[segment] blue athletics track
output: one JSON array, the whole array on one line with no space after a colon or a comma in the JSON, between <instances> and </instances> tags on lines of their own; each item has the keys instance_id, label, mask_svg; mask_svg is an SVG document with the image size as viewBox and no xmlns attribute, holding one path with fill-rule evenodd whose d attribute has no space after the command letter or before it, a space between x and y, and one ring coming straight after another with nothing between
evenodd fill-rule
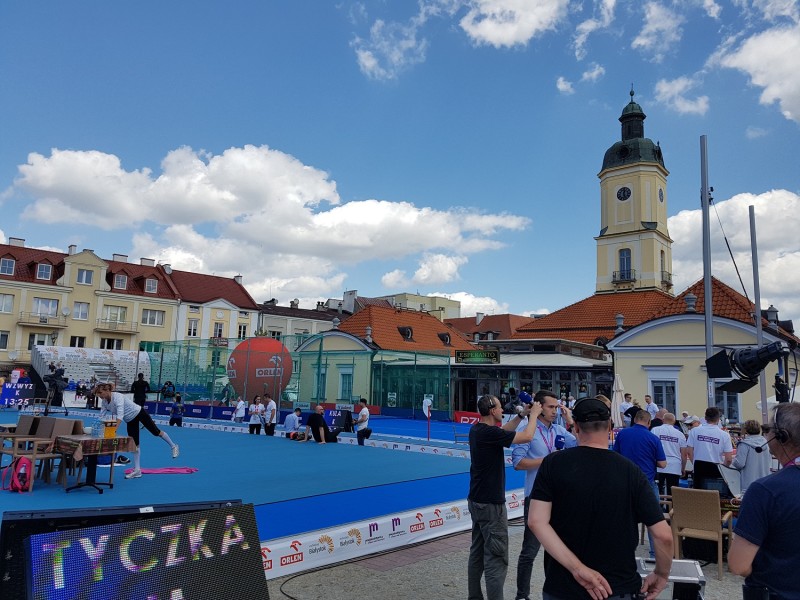
<instances>
[{"instance_id":1,"label":"blue athletics track","mask_svg":"<svg viewBox=\"0 0 800 600\"><path fill-rule=\"evenodd\" d=\"M454 433L467 434L468 425L432 421L429 442L426 421L374 416L369 421L374 432L366 447L356 446L354 434L342 433L338 444L303 443L287 440L278 429L275 437L249 435L231 422L184 419L184 428L168 427L160 417L154 419L180 446L180 458L172 460L168 445L145 430L141 431L142 468L191 467L198 470L190 474L144 474L140 479L124 480L124 471L132 465L116 465L113 471L114 487L101 494L89 487L66 492L59 483L36 480L32 494L0 491L0 511L30 511L131 506L140 507L162 504L201 502L235 499L254 505L261 543L285 537L444 503L462 501L467 497L470 467L466 443L456 443ZM507 454L506 468L507 490L517 490L523 486L523 475L511 469ZM96 418L97 412L71 409L69 418L83 418L88 425ZM0 411L1 423L15 423L19 413L9 409ZM97 481L107 480L109 468L98 467Z\"/></svg>"}]
</instances>

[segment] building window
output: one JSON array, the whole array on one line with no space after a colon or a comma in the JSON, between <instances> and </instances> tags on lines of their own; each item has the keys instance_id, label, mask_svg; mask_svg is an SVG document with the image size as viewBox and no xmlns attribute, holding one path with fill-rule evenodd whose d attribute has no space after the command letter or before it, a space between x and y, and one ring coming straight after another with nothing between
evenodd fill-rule
<instances>
[{"instance_id":1,"label":"building window","mask_svg":"<svg viewBox=\"0 0 800 600\"><path fill-rule=\"evenodd\" d=\"M33 297L33 314L52 316L57 316L58 312L58 300L52 299Z\"/></svg>"},{"instance_id":2,"label":"building window","mask_svg":"<svg viewBox=\"0 0 800 600\"><path fill-rule=\"evenodd\" d=\"M140 351L146 352L157 353L161 351L162 342L152 341L143 341L139 343L139 347Z\"/></svg>"},{"instance_id":3,"label":"building window","mask_svg":"<svg viewBox=\"0 0 800 600\"><path fill-rule=\"evenodd\" d=\"M197 337L197 333L199 321L198 319L188 319L187 337Z\"/></svg>"},{"instance_id":4,"label":"building window","mask_svg":"<svg viewBox=\"0 0 800 600\"><path fill-rule=\"evenodd\" d=\"M245 324L239 324L238 327L238 339L243 339L247 337L247 325Z\"/></svg>"},{"instance_id":5,"label":"building window","mask_svg":"<svg viewBox=\"0 0 800 600\"><path fill-rule=\"evenodd\" d=\"M91 285L93 281L93 271L85 269L78 269L77 280L77 284Z\"/></svg>"},{"instance_id":6,"label":"building window","mask_svg":"<svg viewBox=\"0 0 800 600\"><path fill-rule=\"evenodd\" d=\"M157 286L158 282L156 279L148 278L145 282L145 293L157 293Z\"/></svg>"},{"instance_id":7,"label":"building window","mask_svg":"<svg viewBox=\"0 0 800 600\"><path fill-rule=\"evenodd\" d=\"M6 258L2 258L0 261L0 274L5 275L14 275L15 261L14 259Z\"/></svg>"},{"instance_id":8,"label":"building window","mask_svg":"<svg viewBox=\"0 0 800 600\"><path fill-rule=\"evenodd\" d=\"M662 366L655 366L643 365L642 369L647 373L649 394L651 395L655 404L660 408L664 408L676 415L680 409L679 404L679 375L682 367L666 365Z\"/></svg>"},{"instance_id":9,"label":"building window","mask_svg":"<svg viewBox=\"0 0 800 600\"><path fill-rule=\"evenodd\" d=\"M715 406L720 409L722 416L731 422L739 422L739 394L716 389L715 392Z\"/></svg>"},{"instance_id":10,"label":"building window","mask_svg":"<svg viewBox=\"0 0 800 600\"><path fill-rule=\"evenodd\" d=\"M12 313L13 309L14 296L10 294L0 294L0 312L5 313Z\"/></svg>"},{"instance_id":11,"label":"building window","mask_svg":"<svg viewBox=\"0 0 800 600\"><path fill-rule=\"evenodd\" d=\"M104 319L107 321L121 323L126 321L127 312L127 308L122 306L108 305L104 307Z\"/></svg>"},{"instance_id":12,"label":"building window","mask_svg":"<svg viewBox=\"0 0 800 600\"><path fill-rule=\"evenodd\" d=\"M219 338L223 337L223 333L224 323L219 322L215 322L213 326L213 337L218 338Z\"/></svg>"},{"instance_id":13,"label":"building window","mask_svg":"<svg viewBox=\"0 0 800 600\"><path fill-rule=\"evenodd\" d=\"M211 360L211 365L213 368L217 368L220 366L221 362L221 351L219 350L214 350L212 351Z\"/></svg>"},{"instance_id":14,"label":"building window","mask_svg":"<svg viewBox=\"0 0 800 600\"><path fill-rule=\"evenodd\" d=\"M165 311L156 310L148 309L143 309L142 314L142 318L141 322L146 325L163 326L164 322Z\"/></svg>"},{"instance_id":15,"label":"building window","mask_svg":"<svg viewBox=\"0 0 800 600\"><path fill-rule=\"evenodd\" d=\"M268 337L278 340L280 340L282 336L282 332L278 330L269 330L268 333Z\"/></svg>"},{"instance_id":16,"label":"building window","mask_svg":"<svg viewBox=\"0 0 800 600\"><path fill-rule=\"evenodd\" d=\"M37 267L36 279L45 280L50 280L52 272L52 265L48 264L40 263Z\"/></svg>"},{"instance_id":17,"label":"building window","mask_svg":"<svg viewBox=\"0 0 800 600\"><path fill-rule=\"evenodd\" d=\"M8 348L8 344L10 332L8 331L0 331L0 349L4 350Z\"/></svg>"},{"instance_id":18,"label":"building window","mask_svg":"<svg viewBox=\"0 0 800 600\"><path fill-rule=\"evenodd\" d=\"M89 303L79 302L75 302L73 309L72 318L78 320L88 320L89 308Z\"/></svg>"},{"instance_id":19,"label":"building window","mask_svg":"<svg viewBox=\"0 0 800 600\"><path fill-rule=\"evenodd\" d=\"M239 318L242 319L246 319L249 317L249 313L246 311L239 311Z\"/></svg>"},{"instance_id":20,"label":"building window","mask_svg":"<svg viewBox=\"0 0 800 600\"><path fill-rule=\"evenodd\" d=\"M346 366L338 366L339 376L339 393L338 398L349 402L352 398L353 392L353 365L348 365Z\"/></svg>"},{"instance_id":21,"label":"building window","mask_svg":"<svg viewBox=\"0 0 800 600\"><path fill-rule=\"evenodd\" d=\"M123 274L116 274L114 277L114 289L126 289L128 280L127 275Z\"/></svg>"},{"instance_id":22,"label":"building window","mask_svg":"<svg viewBox=\"0 0 800 600\"><path fill-rule=\"evenodd\" d=\"M676 381L672 380L654 380L651 382L652 390L652 395L653 401L659 408L663 408L672 414L676 414L676 407L677 403L676 392Z\"/></svg>"},{"instance_id":23,"label":"building window","mask_svg":"<svg viewBox=\"0 0 800 600\"><path fill-rule=\"evenodd\" d=\"M70 344L69 342L70 347L76 347L81 348L85 347L85 343L86 339L84 336L71 336L70 339Z\"/></svg>"},{"instance_id":24,"label":"building window","mask_svg":"<svg viewBox=\"0 0 800 600\"><path fill-rule=\"evenodd\" d=\"M28 351L32 350L33 346L43 346L48 345L50 341L48 334L40 333L32 333L29 335L28 346Z\"/></svg>"},{"instance_id":25,"label":"building window","mask_svg":"<svg viewBox=\"0 0 800 600\"><path fill-rule=\"evenodd\" d=\"M189 305L188 312L193 313L199 313L200 311L200 307L197 305Z\"/></svg>"},{"instance_id":26,"label":"building window","mask_svg":"<svg viewBox=\"0 0 800 600\"><path fill-rule=\"evenodd\" d=\"M631 250L626 248L619 251L619 278L622 280L631 280Z\"/></svg>"},{"instance_id":27,"label":"building window","mask_svg":"<svg viewBox=\"0 0 800 600\"><path fill-rule=\"evenodd\" d=\"M122 350L123 340L114 338L101 338L100 343L101 349L114 350Z\"/></svg>"},{"instance_id":28,"label":"building window","mask_svg":"<svg viewBox=\"0 0 800 600\"><path fill-rule=\"evenodd\" d=\"M317 401L325 400L326 380L326 374L327 366L324 365L320 367L318 365L315 371L314 394L314 399L319 400Z\"/></svg>"}]
</instances>

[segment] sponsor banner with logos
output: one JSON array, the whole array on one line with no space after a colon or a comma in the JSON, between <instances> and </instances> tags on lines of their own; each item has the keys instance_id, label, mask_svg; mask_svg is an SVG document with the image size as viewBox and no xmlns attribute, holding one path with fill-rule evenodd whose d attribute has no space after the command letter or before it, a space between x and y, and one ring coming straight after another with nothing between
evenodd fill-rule
<instances>
[{"instance_id":1,"label":"sponsor banner with logos","mask_svg":"<svg viewBox=\"0 0 800 600\"><path fill-rule=\"evenodd\" d=\"M475 424L480 420L480 416L478 412L456 411L454 413L454 418L456 423Z\"/></svg>"},{"instance_id":2,"label":"sponsor banner with logos","mask_svg":"<svg viewBox=\"0 0 800 600\"><path fill-rule=\"evenodd\" d=\"M266 578L272 579L353 559L471 529L472 524L466 499L444 504L440 504L405 512L288 537L261 542L262 562ZM509 519L523 517L523 489L508 492L506 497Z\"/></svg>"},{"instance_id":3,"label":"sponsor banner with logos","mask_svg":"<svg viewBox=\"0 0 800 600\"><path fill-rule=\"evenodd\" d=\"M414 441L392 441L377 439L366 439L364 445L384 449L405 451L469 459L470 455L468 449L440 446ZM357 441L356 436L339 436L338 441L345 444L356 445Z\"/></svg>"}]
</instances>

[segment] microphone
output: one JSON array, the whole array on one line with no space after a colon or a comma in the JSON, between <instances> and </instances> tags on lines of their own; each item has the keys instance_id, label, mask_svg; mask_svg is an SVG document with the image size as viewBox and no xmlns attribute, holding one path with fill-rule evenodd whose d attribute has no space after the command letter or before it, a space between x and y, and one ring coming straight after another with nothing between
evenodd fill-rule
<instances>
[{"instance_id":1,"label":"microphone","mask_svg":"<svg viewBox=\"0 0 800 600\"><path fill-rule=\"evenodd\" d=\"M759 454L763 452L764 451L764 447L768 445L769 441L772 441L772 439L775 439L775 436L769 440L766 440L764 443L757 447L754 447L754 451Z\"/></svg>"}]
</instances>

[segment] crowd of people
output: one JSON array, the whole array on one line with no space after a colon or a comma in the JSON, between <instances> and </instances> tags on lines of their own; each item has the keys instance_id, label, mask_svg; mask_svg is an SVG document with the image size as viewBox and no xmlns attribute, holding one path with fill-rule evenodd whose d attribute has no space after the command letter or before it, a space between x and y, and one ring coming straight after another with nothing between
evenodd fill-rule
<instances>
[{"instance_id":1,"label":"crowd of people","mask_svg":"<svg viewBox=\"0 0 800 600\"><path fill-rule=\"evenodd\" d=\"M539 391L528 405L503 424L503 410L499 399L487 394L478 400L480 421L471 428L469 438L471 459L469 505L472 522L472 541L468 563L468 600L483 600L482 578L488 600L501 600L509 558L503 450L510 447L513 467L525 473L524 520L526 527L517 561L516 600L529 600L533 595L530 588L532 565L541 547L545 548L543 600L565 600L575 598L656 598L667 585L674 550L672 532L664 517L661 494L668 495L694 463L694 488L713 488L720 475L720 465L728 465L742 473L742 507L728 558L731 572L746 576L745 594L767 599L800 597L800 583L780 575L800 568L800 556L794 544L800 520L800 404L779 404L769 425L746 421L735 458L730 434L720 427L721 413L715 406L707 409L702 420L685 412L680 418L658 407L648 395L642 407L628 395L619 413L626 426L615 433L612 451L608 448L613 426L610 400L603 396L577 400L572 407L560 401L553 392ZM635 556L639 522L647 526L653 571L642 580L636 569ZM770 455L780 460L784 468L772 476Z\"/></svg>"}]
</instances>

